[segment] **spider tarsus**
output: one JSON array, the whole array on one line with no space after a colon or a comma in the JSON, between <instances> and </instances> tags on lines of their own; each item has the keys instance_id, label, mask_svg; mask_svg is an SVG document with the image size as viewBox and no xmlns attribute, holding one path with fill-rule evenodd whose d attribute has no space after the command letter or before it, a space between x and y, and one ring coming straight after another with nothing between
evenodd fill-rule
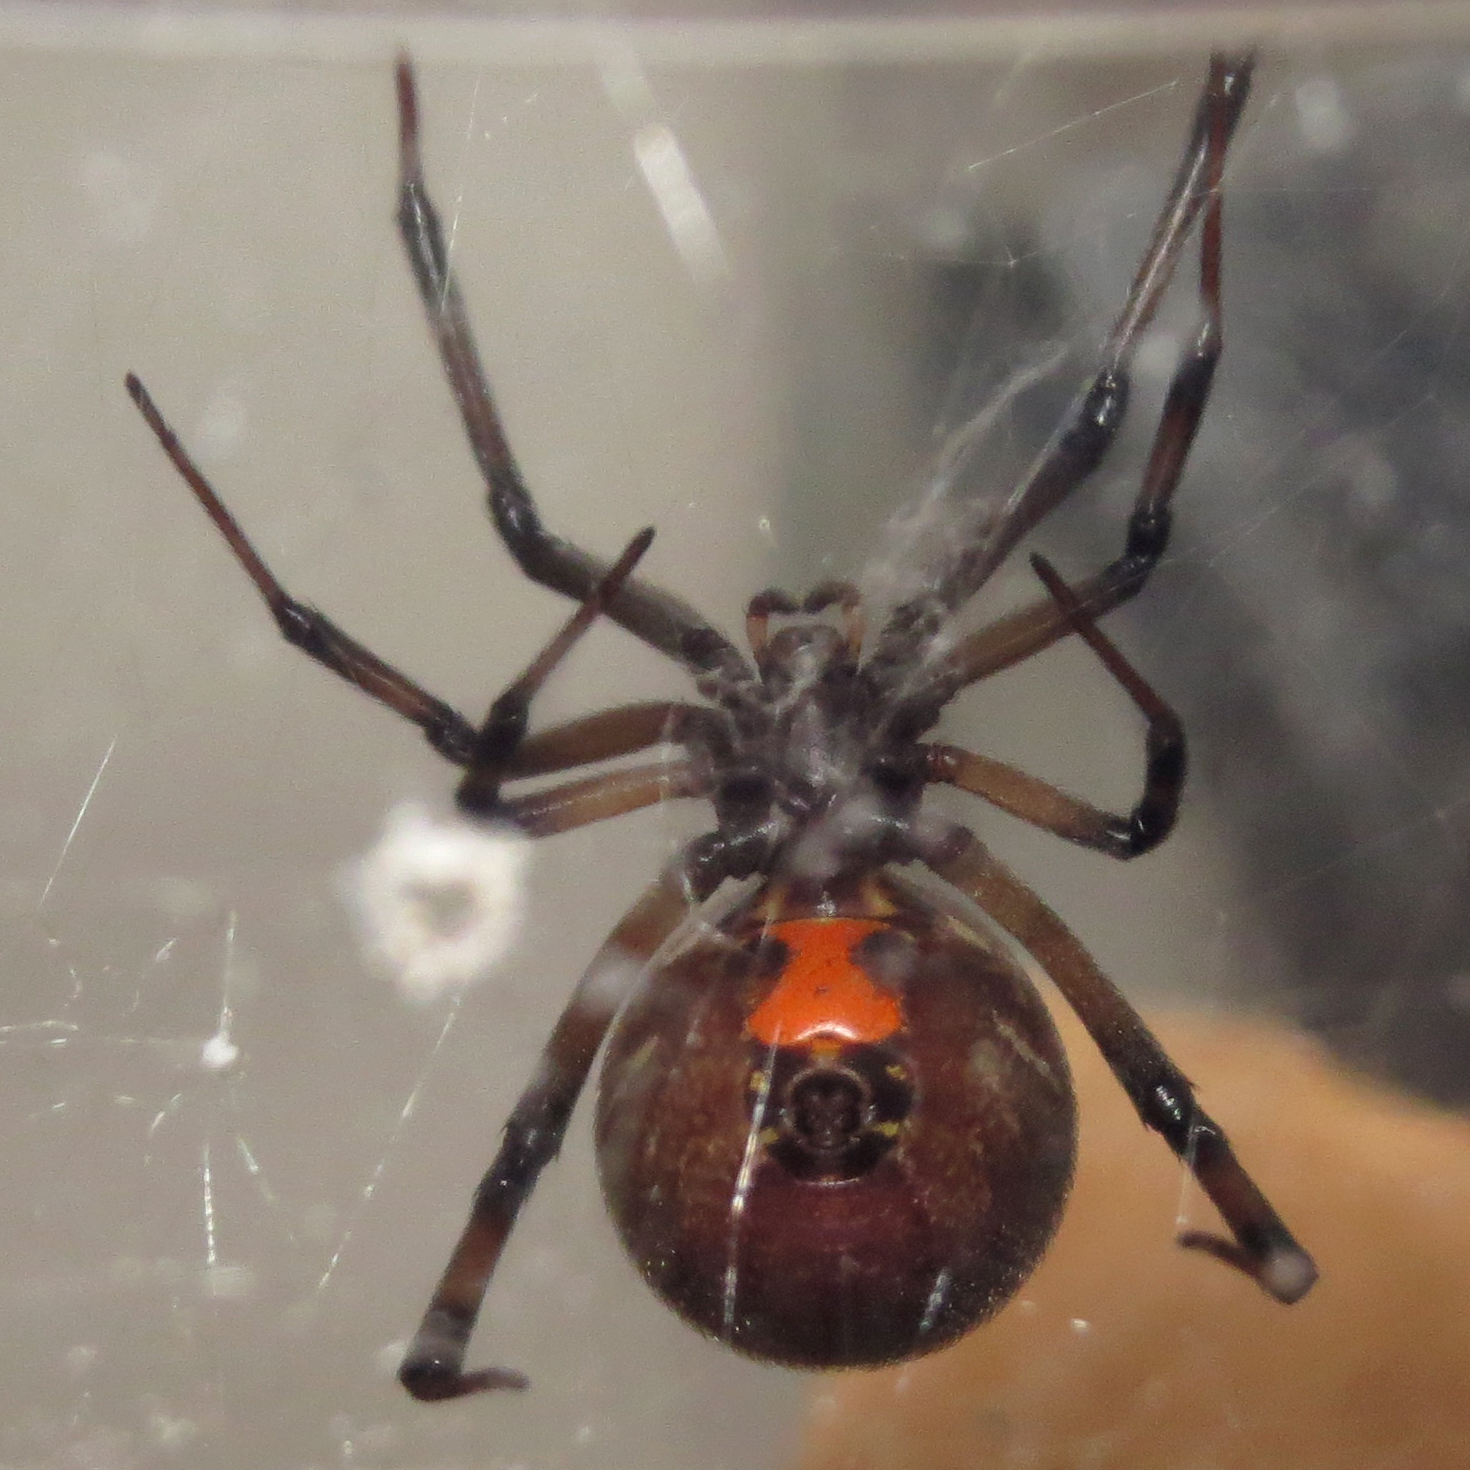
<instances>
[{"instance_id":1,"label":"spider tarsus","mask_svg":"<svg viewBox=\"0 0 1470 1470\"><path fill-rule=\"evenodd\" d=\"M1203 1231L1185 1231L1178 1238L1179 1246L1209 1254L1246 1274L1275 1300L1290 1305L1305 1296L1317 1279L1317 1266L1241 1172L1223 1130L1194 1103L1193 1089L1180 1073L1173 1078L1157 1078L1144 1095L1151 1106L1139 1108L1146 1124L1161 1134L1224 1211L1235 1239ZM1242 1181L1256 1200L1227 1207L1208 1181L1220 1177L1231 1191Z\"/></svg>"},{"instance_id":2,"label":"spider tarsus","mask_svg":"<svg viewBox=\"0 0 1470 1470\"><path fill-rule=\"evenodd\" d=\"M177 436L165 420L153 399L139 377L134 372L128 372L125 377L125 388L153 433L170 457L180 455L184 452Z\"/></svg>"},{"instance_id":3,"label":"spider tarsus","mask_svg":"<svg viewBox=\"0 0 1470 1470\"><path fill-rule=\"evenodd\" d=\"M621 584L624 577L629 574L649 548L656 536L656 528L648 525L638 532L629 543L609 577L604 579L604 583L599 592L600 600L605 602ZM621 574L617 576L616 586L609 585L614 574L618 574L621 568Z\"/></svg>"},{"instance_id":4,"label":"spider tarsus","mask_svg":"<svg viewBox=\"0 0 1470 1470\"><path fill-rule=\"evenodd\" d=\"M1310 1256L1292 1241L1275 1241L1259 1248L1248 1247L1205 1231L1186 1231L1177 1236L1178 1246L1209 1255L1241 1271L1255 1281L1272 1298L1285 1305L1295 1304L1308 1293L1318 1278L1318 1270Z\"/></svg>"},{"instance_id":5,"label":"spider tarsus","mask_svg":"<svg viewBox=\"0 0 1470 1470\"><path fill-rule=\"evenodd\" d=\"M523 1390L530 1385L526 1376L516 1370L492 1368L463 1371L462 1364L466 1346L474 1325L474 1315L437 1307L427 1313L398 1372L399 1381L414 1398L424 1402L439 1402L480 1392L500 1390Z\"/></svg>"},{"instance_id":6,"label":"spider tarsus","mask_svg":"<svg viewBox=\"0 0 1470 1470\"><path fill-rule=\"evenodd\" d=\"M1290 1305L1302 1299L1316 1283L1319 1273L1316 1264L1308 1253L1293 1241L1273 1250L1260 1267L1258 1281L1278 1301Z\"/></svg>"},{"instance_id":7,"label":"spider tarsus","mask_svg":"<svg viewBox=\"0 0 1470 1470\"><path fill-rule=\"evenodd\" d=\"M1225 1263L1256 1279L1259 1277L1259 1260L1249 1251L1233 1240L1206 1231L1192 1230L1179 1233L1175 1241L1179 1247L1208 1255Z\"/></svg>"},{"instance_id":8,"label":"spider tarsus","mask_svg":"<svg viewBox=\"0 0 1470 1470\"><path fill-rule=\"evenodd\" d=\"M494 1368L465 1372L448 1368L438 1363L414 1360L403 1365L398 1374L399 1381L413 1398L424 1403L442 1402L486 1391L524 1391L530 1387L528 1376L515 1370Z\"/></svg>"},{"instance_id":9,"label":"spider tarsus","mask_svg":"<svg viewBox=\"0 0 1470 1470\"><path fill-rule=\"evenodd\" d=\"M406 53L400 52L395 63L395 81L398 105L400 148L400 160L405 177L419 177L418 156L418 108L415 77L412 62Z\"/></svg>"},{"instance_id":10,"label":"spider tarsus","mask_svg":"<svg viewBox=\"0 0 1470 1470\"><path fill-rule=\"evenodd\" d=\"M1186 737L1181 720L1103 632L1077 594L1043 555L1034 552L1030 559L1035 572L1072 627L1095 652L1113 678L1120 684L1147 721L1145 789L1129 814L1106 816L1095 830L1089 827L1078 839L1116 858L1128 860L1151 850L1167 837L1176 823L1188 762Z\"/></svg>"}]
</instances>

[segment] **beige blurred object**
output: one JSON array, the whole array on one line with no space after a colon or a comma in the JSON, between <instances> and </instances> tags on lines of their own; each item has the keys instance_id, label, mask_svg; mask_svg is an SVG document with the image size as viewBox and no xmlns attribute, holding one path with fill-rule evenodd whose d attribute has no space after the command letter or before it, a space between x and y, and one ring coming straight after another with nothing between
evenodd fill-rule
<instances>
[{"instance_id":1,"label":"beige blurred object","mask_svg":"<svg viewBox=\"0 0 1470 1470\"><path fill-rule=\"evenodd\" d=\"M1017 1301L950 1351L881 1372L832 1376L815 1384L799 1465L802 1470L1009 1470L1109 1470L1374 1470L1378 1467L1461 1467L1470 1461L1470 1308L1470 1124L1343 1072L1311 1043L1264 1023L1173 1016L1155 1027L1235 1143L1242 1159L1319 1263L1322 1279L1305 1302L1284 1309L1209 1258L1173 1247L1182 1172L1161 1143L1141 1129L1122 1094L1074 1022L1066 1034L1077 1075L1082 1124L1078 1177L1066 1218L1046 1259ZM1190 1185L1180 1209L1188 1226L1212 1225L1208 1203Z\"/></svg>"}]
</instances>

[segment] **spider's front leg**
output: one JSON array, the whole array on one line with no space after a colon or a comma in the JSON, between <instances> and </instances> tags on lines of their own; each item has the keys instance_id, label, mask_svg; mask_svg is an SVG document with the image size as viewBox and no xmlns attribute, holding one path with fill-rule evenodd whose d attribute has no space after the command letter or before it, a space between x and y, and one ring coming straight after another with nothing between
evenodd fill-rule
<instances>
[{"instance_id":1,"label":"spider's front leg","mask_svg":"<svg viewBox=\"0 0 1470 1470\"><path fill-rule=\"evenodd\" d=\"M546 529L512 451L475 344L457 280L450 265L442 225L426 185L419 139L419 109L413 68L405 56L397 65L400 160L398 227L446 376L458 407L473 454L488 489L489 509L498 533L524 573L534 581L578 601L585 600L606 572L606 565L577 546ZM753 686L753 676L745 659L728 639L682 599L632 579L610 598L606 614L634 635L724 691Z\"/></svg>"},{"instance_id":2,"label":"spider's front leg","mask_svg":"<svg viewBox=\"0 0 1470 1470\"><path fill-rule=\"evenodd\" d=\"M691 856L672 865L618 924L579 983L546 1044L531 1081L509 1117L498 1154L476 1191L471 1213L400 1368L399 1379L414 1397L431 1402L486 1390L526 1387L521 1373L501 1367L465 1371L465 1352L492 1276L510 1232L543 1167L558 1153L572 1111L606 1033L652 955L685 917L691 905L712 893L721 875L705 853L703 862Z\"/></svg>"},{"instance_id":3,"label":"spider's front leg","mask_svg":"<svg viewBox=\"0 0 1470 1470\"><path fill-rule=\"evenodd\" d=\"M1317 1278L1317 1267L1237 1160L1223 1131L1196 1103L1192 1087L1138 1015L1058 916L963 828L953 828L933 848L927 863L939 876L973 900L1035 958L1075 1010L1147 1127L1161 1134L1219 1210L1232 1239L1192 1230L1179 1236L1179 1244L1213 1254L1247 1274L1275 1299L1290 1304L1305 1296Z\"/></svg>"},{"instance_id":4,"label":"spider's front leg","mask_svg":"<svg viewBox=\"0 0 1470 1470\"><path fill-rule=\"evenodd\" d=\"M1121 555L1075 590L1090 614L1097 617L1137 594L1165 552L1170 529L1171 503L1208 402L1222 344L1221 268L1223 171L1227 152L1250 92L1254 55L1214 55L1184 155L1125 303L1103 348L1101 365L1064 426L999 510L957 543L932 592L896 610L873 657L877 664L902 670L924 659L935 631L981 587L1021 539L1093 474L1114 440L1126 412L1132 362L1144 332L1158 310L1196 220L1202 215L1199 277L1200 327L1173 373ZM918 698L938 706L967 685L1030 657L1073 630L1069 617L1049 600L1032 605L973 634L938 659Z\"/></svg>"}]
</instances>

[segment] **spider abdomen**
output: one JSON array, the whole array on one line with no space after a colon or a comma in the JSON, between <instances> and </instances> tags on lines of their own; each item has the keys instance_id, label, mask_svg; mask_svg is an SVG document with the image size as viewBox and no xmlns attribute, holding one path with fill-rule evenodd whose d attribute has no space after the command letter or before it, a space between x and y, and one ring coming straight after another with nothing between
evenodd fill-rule
<instances>
[{"instance_id":1,"label":"spider abdomen","mask_svg":"<svg viewBox=\"0 0 1470 1470\"><path fill-rule=\"evenodd\" d=\"M932 1350L958 1337L1006 1302L1038 1261L1061 1214L1071 1176L1076 1126L1070 1079L1060 1041L1038 994L1007 956L886 879L842 900L773 912L770 892L756 895L716 936L701 936L649 976L618 1024L605 1065L597 1122L599 1168L609 1208L627 1248L653 1288L690 1323L749 1355L802 1367L870 1366Z\"/></svg>"}]
</instances>

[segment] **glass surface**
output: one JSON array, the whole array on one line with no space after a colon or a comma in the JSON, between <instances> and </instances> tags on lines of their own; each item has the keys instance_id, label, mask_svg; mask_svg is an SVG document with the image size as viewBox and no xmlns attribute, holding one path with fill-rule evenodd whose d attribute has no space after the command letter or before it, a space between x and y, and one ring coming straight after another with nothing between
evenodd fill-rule
<instances>
[{"instance_id":1,"label":"glass surface","mask_svg":"<svg viewBox=\"0 0 1470 1470\"><path fill-rule=\"evenodd\" d=\"M462 1000L412 1009L362 961L338 886L401 800L446 801L451 776L415 732L288 649L138 419L120 383L137 370L288 587L474 717L565 613L515 575L484 520L480 491L393 232L392 51L406 41L420 58L429 182L452 224L454 259L516 449L551 524L608 553L644 523L659 529L645 569L736 632L751 591L859 572L878 605L904 568L902 508L923 490L943 436L995 408L992 450L966 494L997 493L1057 422L1118 306L1175 162L1210 44L1196 17L1073 32L937 30L677 26L477 29L472 16L214 24L126 11L7 14L0 167L9 224L0 261L0 434L6 443L0 970L0 1463L19 1465L713 1467L779 1464L794 1442L799 1378L738 1359L683 1327L644 1290L603 1217L583 1108L511 1244L470 1359L525 1368L530 1394L420 1407L391 1376L541 1041L597 943L702 812L664 808L548 841L535 855L522 940L502 968ZM1319 1029L1349 1055L1450 1102L1464 1102L1470 1050L1465 796L1470 654L1466 280L1470 59L1441 8L1434 40L1354 50L1328 30L1269 42L1229 175L1225 366L1182 492L1176 546L1141 602L1109 625L1190 725L1195 775L1180 832L1141 864L1114 864L953 800L1067 919L1131 996L1269 1008ZM1142 772L1137 718L1084 651L1063 648L964 698L949 737L1124 807ZM1102 476L1037 539L1074 576L1114 555L1176 348L1192 319L1191 261L1141 358L1131 422ZM545 719L686 690L678 672L603 626L546 693ZM992 607L1036 594L1024 562L996 580Z\"/></svg>"}]
</instances>

